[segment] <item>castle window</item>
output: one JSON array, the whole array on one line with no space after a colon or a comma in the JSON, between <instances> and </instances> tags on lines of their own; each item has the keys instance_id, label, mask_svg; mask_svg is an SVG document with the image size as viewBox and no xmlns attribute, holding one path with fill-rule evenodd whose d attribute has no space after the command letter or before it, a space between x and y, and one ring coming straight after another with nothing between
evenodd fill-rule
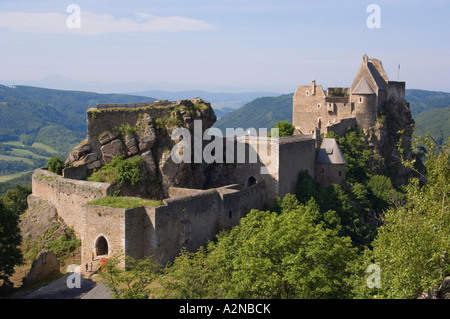
<instances>
[{"instance_id":1,"label":"castle window","mask_svg":"<svg viewBox=\"0 0 450 319\"><path fill-rule=\"evenodd\" d=\"M321 170L321 174L324 174L325 172L323 167Z\"/></svg>"},{"instance_id":2,"label":"castle window","mask_svg":"<svg viewBox=\"0 0 450 319\"><path fill-rule=\"evenodd\" d=\"M309 91L306 91L306 96L309 96Z\"/></svg>"},{"instance_id":3,"label":"castle window","mask_svg":"<svg viewBox=\"0 0 450 319\"><path fill-rule=\"evenodd\" d=\"M342 173L340 170L338 173L339 178L340 176L341 178Z\"/></svg>"},{"instance_id":4,"label":"castle window","mask_svg":"<svg viewBox=\"0 0 450 319\"><path fill-rule=\"evenodd\" d=\"M233 218L232 217L232 210L229 210L228 215L229 219Z\"/></svg>"},{"instance_id":5,"label":"castle window","mask_svg":"<svg viewBox=\"0 0 450 319\"><path fill-rule=\"evenodd\" d=\"M321 104L319 102L317 105L317 108L320 108L321 106Z\"/></svg>"},{"instance_id":6,"label":"castle window","mask_svg":"<svg viewBox=\"0 0 450 319\"><path fill-rule=\"evenodd\" d=\"M361 96L359 99L359 103L362 103L363 102L363 98Z\"/></svg>"},{"instance_id":7,"label":"castle window","mask_svg":"<svg viewBox=\"0 0 450 319\"><path fill-rule=\"evenodd\" d=\"M319 129L321 129L322 121L321 117L319 117L317 122L318 128Z\"/></svg>"}]
</instances>

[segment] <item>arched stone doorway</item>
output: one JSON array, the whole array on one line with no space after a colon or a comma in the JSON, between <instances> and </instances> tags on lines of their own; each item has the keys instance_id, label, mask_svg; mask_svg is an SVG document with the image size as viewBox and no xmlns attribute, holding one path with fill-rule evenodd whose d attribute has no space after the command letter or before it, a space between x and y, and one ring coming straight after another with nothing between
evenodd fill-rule
<instances>
[{"instance_id":1,"label":"arched stone doorway","mask_svg":"<svg viewBox=\"0 0 450 319\"><path fill-rule=\"evenodd\" d=\"M95 246L96 255L98 256L103 255L108 255L108 243L105 237L103 236L99 236L96 241Z\"/></svg>"},{"instance_id":2,"label":"arched stone doorway","mask_svg":"<svg viewBox=\"0 0 450 319\"><path fill-rule=\"evenodd\" d=\"M257 183L257 181L255 177L253 176L249 176L246 181L245 184L245 188L249 187Z\"/></svg>"}]
</instances>

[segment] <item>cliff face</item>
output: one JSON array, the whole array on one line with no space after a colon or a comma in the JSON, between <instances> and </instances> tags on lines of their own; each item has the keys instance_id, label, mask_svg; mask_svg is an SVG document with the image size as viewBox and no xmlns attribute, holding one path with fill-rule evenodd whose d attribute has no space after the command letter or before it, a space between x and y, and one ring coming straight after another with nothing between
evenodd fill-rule
<instances>
[{"instance_id":1,"label":"cliff face","mask_svg":"<svg viewBox=\"0 0 450 319\"><path fill-rule=\"evenodd\" d=\"M179 126L189 129L192 139L194 135L194 120L201 120L202 126L202 132L213 125L216 121L216 117L210 104L198 98L188 100L181 100L175 103L163 102L155 103L145 106L130 107L130 105L117 106L111 105L100 108L87 110L87 123L88 131L87 138L72 150L67 158L63 172L64 177L76 179L85 179L95 171L101 169L106 164L111 163L114 158L118 156L124 159L138 156L142 159L141 174L144 178L134 185L130 186L117 186L123 195L130 195L157 198L167 197L167 189L171 186L201 188L204 182L203 164L174 163L171 158L171 151L176 142L171 139L172 131Z\"/></svg>"},{"instance_id":2,"label":"cliff face","mask_svg":"<svg viewBox=\"0 0 450 319\"><path fill-rule=\"evenodd\" d=\"M365 138L368 144L374 148L374 151L382 156L384 160L384 173L388 173L396 184L406 184L412 173L410 169L405 167L402 163L401 159L412 160L415 156L412 151L412 136L415 123L411 115L409 104L405 101L389 101L384 106L376 121L374 127L367 129ZM400 153L399 148L403 151Z\"/></svg>"}]
</instances>

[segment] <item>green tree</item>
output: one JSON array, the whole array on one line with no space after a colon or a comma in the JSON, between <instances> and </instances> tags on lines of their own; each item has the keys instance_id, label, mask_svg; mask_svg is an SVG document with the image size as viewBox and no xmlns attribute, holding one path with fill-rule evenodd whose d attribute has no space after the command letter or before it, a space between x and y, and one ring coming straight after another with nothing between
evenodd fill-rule
<instances>
[{"instance_id":1,"label":"green tree","mask_svg":"<svg viewBox=\"0 0 450 319\"><path fill-rule=\"evenodd\" d=\"M0 199L0 279L7 280L14 272L14 267L22 263L23 259L19 246L22 240L20 230L18 226L19 220L19 215L5 207L1 198Z\"/></svg>"},{"instance_id":2,"label":"green tree","mask_svg":"<svg viewBox=\"0 0 450 319\"><path fill-rule=\"evenodd\" d=\"M317 196L317 187L314 181L307 170L304 170L299 173L297 182L296 187L296 197L299 202L303 204L307 202L313 197L313 198Z\"/></svg>"},{"instance_id":3,"label":"green tree","mask_svg":"<svg viewBox=\"0 0 450 319\"><path fill-rule=\"evenodd\" d=\"M241 221L240 225L221 233L216 242L210 242L206 249L202 249L195 253L182 253L166 271L165 276L166 280L162 282L163 287L167 287L174 298L344 298L350 296L350 287L345 280L349 275L347 267L357 256L349 238L339 236L336 230L326 228L320 220L319 209L313 200L304 205L300 205L293 195L287 194L283 200L281 213L253 210Z\"/></svg>"},{"instance_id":4,"label":"green tree","mask_svg":"<svg viewBox=\"0 0 450 319\"><path fill-rule=\"evenodd\" d=\"M64 166L64 162L63 161L59 156L54 156L56 157L51 157L48 161L46 166L49 171L59 175L62 175L62 171Z\"/></svg>"},{"instance_id":5,"label":"green tree","mask_svg":"<svg viewBox=\"0 0 450 319\"><path fill-rule=\"evenodd\" d=\"M339 145L344 155L347 162L346 167L346 178L348 182L352 184L355 182L365 183L373 173L377 173L382 165L384 160L379 154L375 154L367 145L363 139L360 132L352 128L349 128L343 137L337 139Z\"/></svg>"},{"instance_id":6,"label":"green tree","mask_svg":"<svg viewBox=\"0 0 450 319\"><path fill-rule=\"evenodd\" d=\"M31 187L27 186L19 185L15 185L13 189L9 189L3 197L3 202L6 207L7 208L17 215L22 214L28 207L27 197L32 193Z\"/></svg>"},{"instance_id":7,"label":"green tree","mask_svg":"<svg viewBox=\"0 0 450 319\"><path fill-rule=\"evenodd\" d=\"M425 165L427 170L426 181L425 185L421 185L417 178L411 179L406 191L407 201L404 206L390 208L384 215L384 225L379 228L378 234L373 244L373 251L368 251L366 255L366 266L370 263L375 263L381 268L381 288L372 290L365 287L362 281L358 287L360 296L366 297L374 294L386 298L416 298L430 289L437 288L450 273L450 260L448 252L450 248L450 207L449 203L450 191L450 141L441 146L434 145L428 140L424 140L428 148Z\"/></svg>"},{"instance_id":8,"label":"green tree","mask_svg":"<svg viewBox=\"0 0 450 319\"><path fill-rule=\"evenodd\" d=\"M137 259L128 257L123 260L116 256L112 256L104 265L102 271L98 272L103 284L109 288L112 293L114 299L146 299L150 297L155 289L154 283L158 275L158 270L160 266L153 262L151 258ZM124 271L120 266L121 261L125 262L128 268Z\"/></svg>"},{"instance_id":9,"label":"green tree","mask_svg":"<svg viewBox=\"0 0 450 319\"><path fill-rule=\"evenodd\" d=\"M275 129L278 129L279 137L288 136L289 136L293 135L295 128L289 121L278 121L275 126Z\"/></svg>"}]
</instances>

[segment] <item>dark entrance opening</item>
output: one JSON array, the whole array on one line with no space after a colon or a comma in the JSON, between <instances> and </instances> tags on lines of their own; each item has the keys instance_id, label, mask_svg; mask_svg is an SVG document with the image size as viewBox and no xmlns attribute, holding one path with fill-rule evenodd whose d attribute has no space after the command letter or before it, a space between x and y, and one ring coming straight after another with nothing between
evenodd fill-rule
<instances>
[{"instance_id":1,"label":"dark entrance opening","mask_svg":"<svg viewBox=\"0 0 450 319\"><path fill-rule=\"evenodd\" d=\"M253 176L249 176L251 177L248 177L246 182L245 185L246 188L251 186L257 183L257 181L255 177Z\"/></svg>"},{"instance_id":2,"label":"dark entrance opening","mask_svg":"<svg viewBox=\"0 0 450 319\"><path fill-rule=\"evenodd\" d=\"M96 244L96 254L97 256L102 255L108 255L108 244L106 239L102 236L101 236L97 239Z\"/></svg>"}]
</instances>

